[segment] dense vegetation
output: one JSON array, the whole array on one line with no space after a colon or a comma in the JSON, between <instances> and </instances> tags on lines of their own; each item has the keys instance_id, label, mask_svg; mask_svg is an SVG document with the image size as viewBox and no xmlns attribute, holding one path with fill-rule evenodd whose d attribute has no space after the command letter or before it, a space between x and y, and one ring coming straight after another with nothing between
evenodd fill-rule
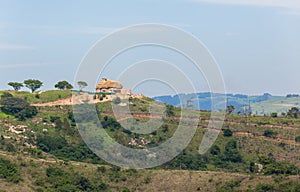
<instances>
[{"instance_id":1,"label":"dense vegetation","mask_svg":"<svg viewBox=\"0 0 300 192\"><path fill-rule=\"evenodd\" d=\"M252 177L262 177L271 181L266 183L259 179L249 187L249 191L280 191L285 187L291 191L299 190L299 185L287 175L299 175L299 154L300 119L294 115L286 116L264 116L264 117L227 114L225 123L217 140L205 155L198 154L198 147L206 130L210 112L204 111L199 112L201 117L196 133L190 144L174 159L154 169L141 171L127 170L122 170L105 162L98 157L86 146L78 132L71 106L55 106L37 107L34 114L23 119L16 115L24 108L32 107L28 103L44 102L49 98L53 101L70 96L70 91L66 90L59 91L48 91L40 94L38 99L35 93L9 91L1 94L1 112L6 115L0 116L0 149L8 158L4 157L0 159L0 175L7 183L28 182L24 176L29 174L33 178L32 189L42 191L98 191L102 190L123 191L134 190L152 183L159 176L155 176L156 171L181 170L188 170L195 175L200 170L206 172L217 171L217 173L227 172L232 181L211 181L207 180L207 186L219 191L232 191L244 189L243 180L236 178L231 178L229 173L236 173L248 175ZM106 132L121 144L133 148L143 148L156 146L168 140L174 133L178 125L181 110L170 105L166 106L164 122L158 129L150 134L137 134L123 128L113 115L110 101L96 104L96 109L102 125ZM148 98L142 99L130 99L130 110L138 122L146 122L149 118L149 102L154 101ZM54 163L41 164L40 170L34 163L13 158L16 154L29 159L42 160L55 159ZM81 174L90 166L96 166L93 173ZM88 112L82 119L75 119L81 121L90 120ZM75 161L83 166L79 170L74 168ZM132 181L138 179L139 186L133 186ZM137 145L129 145L132 139L136 141ZM118 104L123 101L119 99L114 104ZM6 102L14 97L14 102ZM125 119L123 123L132 123ZM14 128L18 133L10 132ZM132 130L137 128L133 123ZM203 188L197 186L194 190ZM20 105L22 109L15 107Z\"/></svg>"},{"instance_id":2,"label":"dense vegetation","mask_svg":"<svg viewBox=\"0 0 300 192\"><path fill-rule=\"evenodd\" d=\"M21 181L21 177L20 174L19 169L16 164L15 164L8 160L4 159L0 157L0 177L5 179L10 182L17 183Z\"/></svg>"},{"instance_id":3,"label":"dense vegetation","mask_svg":"<svg viewBox=\"0 0 300 192\"><path fill-rule=\"evenodd\" d=\"M7 93L1 96L0 104L1 106L1 111L9 115L12 115L20 119L20 120L24 120L27 118L31 118L37 114L37 110L36 107L32 106L24 99L16 97L13 97L11 94Z\"/></svg>"}]
</instances>

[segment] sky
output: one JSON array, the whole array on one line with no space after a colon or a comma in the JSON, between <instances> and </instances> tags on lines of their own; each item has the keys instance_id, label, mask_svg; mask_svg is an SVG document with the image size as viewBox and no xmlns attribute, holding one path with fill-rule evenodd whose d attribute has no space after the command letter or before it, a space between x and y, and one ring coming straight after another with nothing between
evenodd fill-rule
<instances>
[{"instance_id":1,"label":"sky","mask_svg":"<svg viewBox=\"0 0 300 192\"><path fill-rule=\"evenodd\" d=\"M132 25L147 23L156 23L174 26L186 31L198 38L208 49L218 63L228 93L261 94L268 92L274 95L285 95L291 93L300 93L300 77L300 1L296 0L168 0L162 1L154 0L100 1L58 0L46 1L30 0L26 1L18 0L0 0L0 89L10 89L7 83L11 81L23 82L23 80L31 78L40 80L44 82L42 89L54 89L54 84L62 79L73 83L78 69L82 60L92 46L102 38L114 31ZM181 63L189 63L169 50L162 50L156 47L143 47L139 50L129 51L112 61L110 66L99 77L117 78L116 70L122 66L126 68L138 60L156 58ZM142 84L134 92L142 92L146 95L161 95L171 93L167 86L159 86L156 81L149 90L148 84ZM200 92L209 91L204 77L190 70L189 76L195 83L195 89ZM182 67L183 71L189 68Z\"/></svg>"}]
</instances>

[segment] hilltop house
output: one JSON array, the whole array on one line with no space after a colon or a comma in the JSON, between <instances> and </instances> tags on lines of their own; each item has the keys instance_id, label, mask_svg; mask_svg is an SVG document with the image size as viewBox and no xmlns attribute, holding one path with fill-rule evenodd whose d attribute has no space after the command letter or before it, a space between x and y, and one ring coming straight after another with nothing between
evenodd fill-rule
<instances>
[{"instance_id":1,"label":"hilltop house","mask_svg":"<svg viewBox=\"0 0 300 192\"><path fill-rule=\"evenodd\" d=\"M96 93L101 93L116 94L122 96L130 96L131 94L131 90L127 89L123 89L123 88L122 84L118 81L113 80L109 80L106 78L102 78L102 79L96 87Z\"/></svg>"}]
</instances>

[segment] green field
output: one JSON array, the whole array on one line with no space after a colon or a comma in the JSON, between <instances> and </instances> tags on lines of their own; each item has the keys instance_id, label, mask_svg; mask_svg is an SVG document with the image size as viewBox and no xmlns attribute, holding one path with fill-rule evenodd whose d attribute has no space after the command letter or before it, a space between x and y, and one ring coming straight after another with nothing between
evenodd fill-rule
<instances>
[{"instance_id":1,"label":"green field","mask_svg":"<svg viewBox=\"0 0 300 192\"><path fill-rule=\"evenodd\" d=\"M290 109L293 107L297 107L300 108L300 97L296 98L290 98L278 99L266 101L261 102L252 104L251 106L253 114L258 115L265 115L263 114L269 115L274 112L278 113L278 115L281 115L281 113L285 113Z\"/></svg>"},{"instance_id":2,"label":"green field","mask_svg":"<svg viewBox=\"0 0 300 192\"><path fill-rule=\"evenodd\" d=\"M43 103L52 102L61 99L63 99L71 97L72 94L70 90L53 90L45 91L34 93L29 92L25 91L13 91L9 90L11 91L6 91L14 96L26 99L29 103ZM4 91L0 92L0 95L4 93L2 92Z\"/></svg>"}]
</instances>

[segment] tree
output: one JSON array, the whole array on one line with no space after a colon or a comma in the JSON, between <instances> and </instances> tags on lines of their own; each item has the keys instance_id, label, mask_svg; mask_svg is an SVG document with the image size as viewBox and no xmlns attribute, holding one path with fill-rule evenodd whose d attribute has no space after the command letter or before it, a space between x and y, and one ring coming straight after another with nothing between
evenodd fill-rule
<instances>
[{"instance_id":1,"label":"tree","mask_svg":"<svg viewBox=\"0 0 300 192\"><path fill-rule=\"evenodd\" d=\"M57 88L61 90L70 89L74 88L73 87L69 82L65 81L59 81L56 85L55 83L55 88Z\"/></svg>"},{"instance_id":2,"label":"tree","mask_svg":"<svg viewBox=\"0 0 300 192\"><path fill-rule=\"evenodd\" d=\"M288 112L287 114L289 117L298 118L299 112L299 108L295 107L292 107Z\"/></svg>"},{"instance_id":3,"label":"tree","mask_svg":"<svg viewBox=\"0 0 300 192\"><path fill-rule=\"evenodd\" d=\"M164 124L162 127L162 131L165 133L169 131L169 128L167 124Z\"/></svg>"},{"instance_id":4,"label":"tree","mask_svg":"<svg viewBox=\"0 0 300 192\"><path fill-rule=\"evenodd\" d=\"M23 86L23 84L18 82L9 82L8 85L12 87L14 87L12 88L16 91L20 90Z\"/></svg>"},{"instance_id":5,"label":"tree","mask_svg":"<svg viewBox=\"0 0 300 192\"><path fill-rule=\"evenodd\" d=\"M82 89L88 86L88 84L86 82L82 81L78 81L77 83L79 87L79 90L82 91Z\"/></svg>"},{"instance_id":6,"label":"tree","mask_svg":"<svg viewBox=\"0 0 300 192\"><path fill-rule=\"evenodd\" d=\"M231 137L233 133L232 132L230 129L224 129L223 132L223 136L226 137Z\"/></svg>"},{"instance_id":7,"label":"tree","mask_svg":"<svg viewBox=\"0 0 300 192\"><path fill-rule=\"evenodd\" d=\"M256 171L256 167L254 162L250 162L249 166L249 170L251 173L255 173Z\"/></svg>"},{"instance_id":8,"label":"tree","mask_svg":"<svg viewBox=\"0 0 300 192\"><path fill-rule=\"evenodd\" d=\"M43 86L43 82L39 81L40 80L29 79L24 81L25 86L31 90L33 94L33 92L34 92L42 86Z\"/></svg>"},{"instance_id":9,"label":"tree","mask_svg":"<svg viewBox=\"0 0 300 192\"><path fill-rule=\"evenodd\" d=\"M277 132L275 132L272 130L265 130L263 136L268 137L275 137L276 134L277 136Z\"/></svg>"},{"instance_id":10,"label":"tree","mask_svg":"<svg viewBox=\"0 0 300 192\"><path fill-rule=\"evenodd\" d=\"M210 149L210 153L213 155L219 155L221 152L221 150L219 146L215 145Z\"/></svg>"},{"instance_id":11,"label":"tree","mask_svg":"<svg viewBox=\"0 0 300 192\"><path fill-rule=\"evenodd\" d=\"M272 119L273 118L277 118L278 117L278 113L274 112L272 113L271 114Z\"/></svg>"},{"instance_id":12,"label":"tree","mask_svg":"<svg viewBox=\"0 0 300 192\"><path fill-rule=\"evenodd\" d=\"M232 105L230 105L226 107L226 111L229 115L230 114L234 111L235 107Z\"/></svg>"},{"instance_id":13,"label":"tree","mask_svg":"<svg viewBox=\"0 0 300 192\"><path fill-rule=\"evenodd\" d=\"M295 141L298 142L300 142L300 136L296 136L298 137L295 137Z\"/></svg>"},{"instance_id":14,"label":"tree","mask_svg":"<svg viewBox=\"0 0 300 192\"><path fill-rule=\"evenodd\" d=\"M166 112L165 112L167 116L170 116L168 117L173 116L174 116L174 106L167 104L166 107Z\"/></svg>"},{"instance_id":15,"label":"tree","mask_svg":"<svg viewBox=\"0 0 300 192\"><path fill-rule=\"evenodd\" d=\"M225 148L225 154L224 152L225 158L228 162L229 161L236 163L237 162L242 162L242 157L238 150L237 143L237 141L233 140L231 140L227 142Z\"/></svg>"}]
</instances>

